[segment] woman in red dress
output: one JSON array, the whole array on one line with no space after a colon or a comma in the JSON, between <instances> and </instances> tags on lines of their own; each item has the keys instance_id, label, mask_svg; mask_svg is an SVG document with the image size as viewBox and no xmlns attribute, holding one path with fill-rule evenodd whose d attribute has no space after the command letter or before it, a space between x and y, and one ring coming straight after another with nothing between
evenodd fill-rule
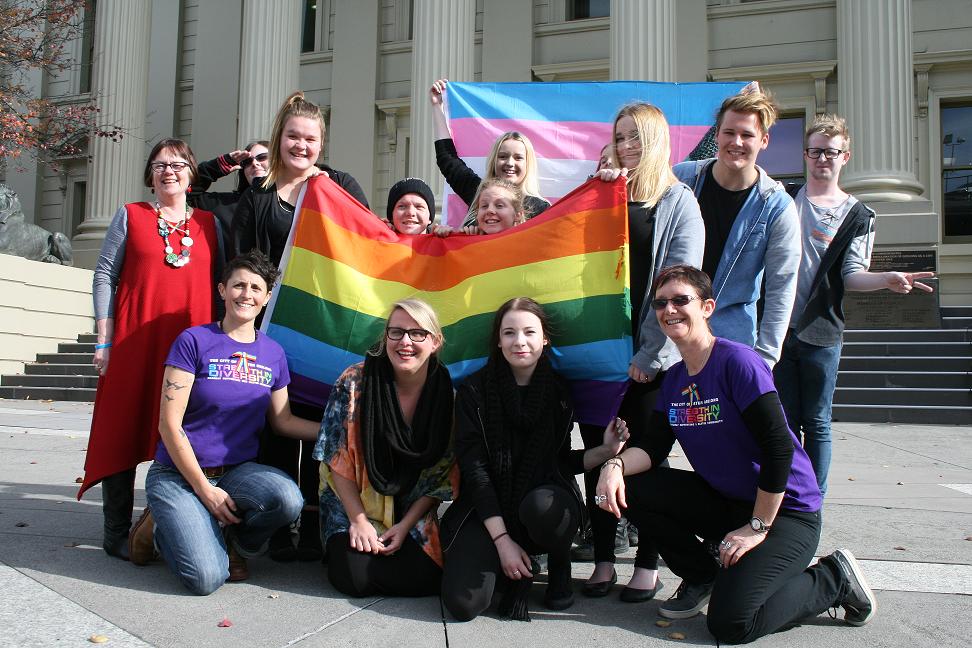
<instances>
[{"instance_id":1,"label":"woman in red dress","mask_svg":"<svg viewBox=\"0 0 972 648\"><path fill-rule=\"evenodd\" d=\"M132 517L135 466L153 457L159 437L158 422L163 363L168 349L181 330L215 320L214 288L219 254L218 230L212 212L192 208L187 202L187 191L197 172L196 159L185 141L165 138L153 147L144 170L144 185L153 189L155 203L139 202L126 204L117 211L107 232L93 279L97 340L94 362L100 374L85 465L85 477L77 497L101 481L104 519L104 550L110 555L127 560L127 539Z\"/></svg>"}]
</instances>

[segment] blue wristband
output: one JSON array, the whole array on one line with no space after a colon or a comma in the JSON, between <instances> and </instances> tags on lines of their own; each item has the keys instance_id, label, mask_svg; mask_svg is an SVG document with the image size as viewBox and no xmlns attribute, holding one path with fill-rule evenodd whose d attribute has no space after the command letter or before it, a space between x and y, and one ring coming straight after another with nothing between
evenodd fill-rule
<instances>
[{"instance_id":1,"label":"blue wristband","mask_svg":"<svg viewBox=\"0 0 972 648\"><path fill-rule=\"evenodd\" d=\"M96 344L95 347L96 350L106 349L111 347L113 343L107 342L109 343Z\"/></svg>"}]
</instances>

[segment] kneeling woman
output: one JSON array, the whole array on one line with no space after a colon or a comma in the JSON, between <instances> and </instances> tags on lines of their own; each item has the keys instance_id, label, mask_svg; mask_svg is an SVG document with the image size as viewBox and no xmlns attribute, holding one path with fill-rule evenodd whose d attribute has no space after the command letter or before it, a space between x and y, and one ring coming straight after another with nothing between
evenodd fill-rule
<instances>
[{"instance_id":1,"label":"kneeling woman","mask_svg":"<svg viewBox=\"0 0 972 648\"><path fill-rule=\"evenodd\" d=\"M146 480L147 507L130 538L131 562L143 565L152 559L155 545L170 568L194 594L213 593L225 580L243 580L247 577L245 558L262 554L274 530L296 520L304 501L295 483L280 470L256 463L258 438L267 415L276 433L291 437L309 439L316 437L317 423L291 415L287 389L289 374L283 348L255 329L254 322L268 300L279 272L264 254L252 252L229 261L218 289L227 313L221 321L187 329L174 341L165 363L160 414L160 443Z\"/></svg>"},{"instance_id":2,"label":"kneeling woman","mask_svg":"<svg viewBox=\"0 0 972 648\"><path fill-rule=\"evenodd\" d=\"M603 444L586 451L570 449L573 414L566 385L554 371L544 350L549 343L547 315L533 299L520 297L507 302L496 312L491 333L491 351L486 367L469 378L458 391L456 407L456 452L461 475L460 495L443 517L445 556L442 596L445 606L457 620L471 620L487 609L497 586L506 590L498 613L519 620L529 620L527 600L535 570L530 554L549 554L549 579L543 603L550 609L567 609L572 603L569 549L583 512L583 503L574 476L616 455L627 438L626 424L618 418L605 429Z\"/></svg>"},{"instance_id":3,"label":"kneeling woman","mask_svg":"<svg viewBox=\"0 0 972 648\"><path fill-rule=\"evenodd\" d=\"M843 606L847 623L862 626L872 618L877 604L852 553L842 548L807 569L819 542L821 495L807 455L788 428L769 368L750 347L713 336L707 323L715 308L710 280L701 270L685 265L663 269L654 282L653 308L662 331L675 343L683 359L666 374L647 435L636 431L628 448L603 466L595 496L601 506L617 515L626 507L628 518L654 541L670 569L683 580L675 595L658 609L662 616L679 619L697 615L708 602L708 628L715 637L725 643L745 643L833 607ZM695 472L660 466L677 439Z\"/></svg>"},{"instance_id":4,"label":"kneeling woman","mask_svg":"<svg viewBox=\"0 0 972 648\"><path fill-rule=\"evenodd\" d=\"M364 362L349 367L336 381L328 401L313 457L321 461L320 517L331 585L346 595L358 597L375 595L412 596L432 595L439 591L442 561L438 529L437 508L440 502L452 498L454 469L451 447L453 388L449 371L436 358L444 340L437 317L429 305L415 298L394 303L380 342L367 354Z\"/></svg>"}]
</instances>

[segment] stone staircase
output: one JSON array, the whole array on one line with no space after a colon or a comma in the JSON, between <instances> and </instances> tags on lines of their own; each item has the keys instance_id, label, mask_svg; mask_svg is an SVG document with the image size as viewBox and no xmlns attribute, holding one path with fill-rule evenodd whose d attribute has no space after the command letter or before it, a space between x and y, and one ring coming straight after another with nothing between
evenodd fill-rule
<instances>
[{"instance_id":1,"label":"stone staircase","mask_svg":"<svg viewBox=\"0 0 972 648\"><path fill-rule=\"evenodd\" d=\"M98 379L97 369L92 365L96 335L92 333L79 334L76 342L59 343L57 353L39 354L35 362L25 364L25 374L0 376L0 398L19 399L94 402Z\"/></svg>"},{"instance_id":2,"label":"stone staircase","mask_svg":"<svg viewBox=\"0 0 972 648\"><path fill-rule=\"evenodd\" d=\"M849 330L845 332L833 410L833 421L972 425L972 307L942 307L943 329L899 330Z\"/></svg>"}]
</instances>

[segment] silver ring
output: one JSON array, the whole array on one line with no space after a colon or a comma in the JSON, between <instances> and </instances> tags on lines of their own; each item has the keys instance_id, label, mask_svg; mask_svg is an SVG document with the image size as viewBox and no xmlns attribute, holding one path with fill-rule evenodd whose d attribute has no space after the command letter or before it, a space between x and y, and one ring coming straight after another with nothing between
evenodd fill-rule
<instances>
[{"instance_id":1,"label":"silver ring","mask_svg":"<svg viewBox=\"0 0 972 648\"><path fill-rule=\"evenodd\" d=\"M594 500L595 504L599 504L603 503L607 501L607 495L598 494L594 496Z\"/></svg>"},{"instance_id":2,"label":"silver ring","mask_svg":"<svg viewBox=\"0 0 972 648\"><path fill-rule=\"evenodd\" d=\"M725 541L724 543L724 547L727 549L729 549L732 545L732 543L728 541Z\"/></svg>"},{"instance_id":3,"label":"silver ring","mask_svg":"<svg viewBox=\"0 0 972 648\"><path fill-rule=\"evenodd\" d=\"M518 570L516 570L513 572L514 576L520 576L521 574L522 573Z\"/></svg>"}]
</instances>

